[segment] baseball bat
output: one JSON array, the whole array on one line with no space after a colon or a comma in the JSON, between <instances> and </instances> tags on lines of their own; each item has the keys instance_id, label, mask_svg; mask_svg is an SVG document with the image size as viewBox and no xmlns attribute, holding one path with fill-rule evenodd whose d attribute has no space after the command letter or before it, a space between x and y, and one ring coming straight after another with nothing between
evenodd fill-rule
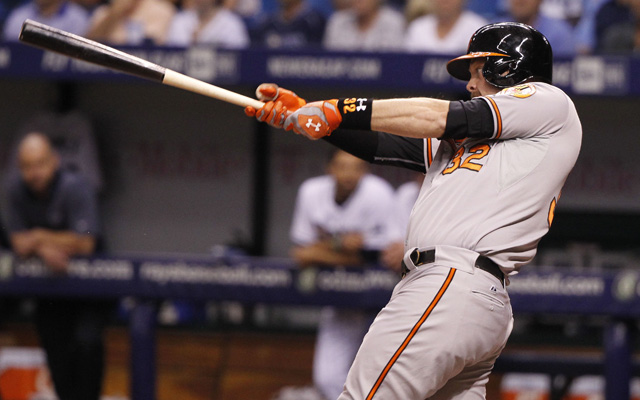
<instances>
[{"instance_id":1,"label":"baseball bat","mask_svg":"<svg viewBox=\"0 0 640 400\"><path fill-rule=\"evenodd\" d=\"M28 19L23 23L19 39L24 43L47 50L53 51L67 56L92 63L114 70L203 95L244 107L251 106L257 109L265 105L258 100L239 94L177 72L105 45L77 35Z\"/></svg>"}]
</instances>

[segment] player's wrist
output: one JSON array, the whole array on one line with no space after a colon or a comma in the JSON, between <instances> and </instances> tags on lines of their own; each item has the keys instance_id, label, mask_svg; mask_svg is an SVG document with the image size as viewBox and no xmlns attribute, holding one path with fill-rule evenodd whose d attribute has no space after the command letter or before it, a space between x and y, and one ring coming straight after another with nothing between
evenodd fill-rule
<instances>
[{"instance_id":1,"label":"player's wrist","mask_svg":"<svg viewBox=\"0 0 640 400\"><path fill-rule=\"evenodd\" d=\"M371 124L372 108L373 98L340 98L337 103L338 109L342 117L342 121L340 127L344 129L365 130L371 130Z\"/></svg>"}]
</instances>

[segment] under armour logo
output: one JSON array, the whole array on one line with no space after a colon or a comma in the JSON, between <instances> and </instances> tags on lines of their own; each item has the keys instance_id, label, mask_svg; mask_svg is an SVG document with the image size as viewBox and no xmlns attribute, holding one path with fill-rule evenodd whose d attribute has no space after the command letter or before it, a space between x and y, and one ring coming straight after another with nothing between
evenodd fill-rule
<instances>
[{"instance_id":1,"label":"under armour logo","mask_svg":"<svg viewBox=\"0 0 640 400\"><path fill-rule=\"evenodd\" d=\"M318 132L320 131L321 123L314 124L311 118L309 118L307 124L306 122L306 127L309 128L312 126L314 127L316 132Z\"/></svg>"},{"instance_id":2,"label":"under armour logo","mask_svg":"<svg viewBox=\"0 0 640 400\"><path fill-rule=\"evenodd\" d=\"M366 100L366 98L361 98L357 99L358 104L356 108L356 111L362 111L366 110L367 106L365 105L364 104Z\"/></svg>"}]
</instances>

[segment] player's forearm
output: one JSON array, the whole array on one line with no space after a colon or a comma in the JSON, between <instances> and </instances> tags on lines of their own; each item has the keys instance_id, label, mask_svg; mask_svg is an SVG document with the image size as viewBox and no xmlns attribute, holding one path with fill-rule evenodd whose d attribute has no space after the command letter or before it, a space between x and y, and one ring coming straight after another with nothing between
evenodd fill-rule
<instances>
[{"instance_id":1,"label":"player's forearm","mask_svg":"<svg viewBox=\"0 0 640 400\"><path fill-rule=\"evenodd\" d=\"M96 243L96 240L94 236L84 235L69 231L55 231L43 229L38 229L38 242L44 244L56 247L63 251L70 256L77 255L88 255L94 252Z\"/></svg>"},{"instance_id":2,"label":"player's forearm","mask_svg":"<svg viewBox=\"0 0 640 400\"><path fill-rule=\"evenodd\" d=\"M291 253L296 262L302 266L307 266L315 264L342 266L348 265L350 266L363 264L363 260L359 253L360 252L350 252L333 250L331 247L322 243L318 243L313 245L294 248Z\"/></svg>"},{"instance_id":3,"label":"player's forearm","mask_svg":"<svg viewBox=\"0 0 640 400\"><path fill-rule=\"evenodd\" d=\"M411 98L405 99L373 100L371 120L371 129L375 131L380 131L400 136L418 138L434 138L441 137L445 130L449 105L449 101L427 98Z\"/></svg>"}]
</instances>

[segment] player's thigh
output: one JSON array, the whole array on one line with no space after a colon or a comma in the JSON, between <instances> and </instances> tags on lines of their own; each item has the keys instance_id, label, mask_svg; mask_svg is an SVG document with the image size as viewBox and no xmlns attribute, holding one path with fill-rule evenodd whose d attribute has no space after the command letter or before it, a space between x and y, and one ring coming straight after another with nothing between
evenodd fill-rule
<instances>
[{"instance_id":1,"label":"player's thigh","mask_svg":"<svg viewBox=\"0 0 640 400\"><path fill-rule=\"evenodd\" d=\"M347 379L347 392L340 398L366 398L372 391L376 392L375 398L423 399L434 394L450 380L464 369L468 362L481 361L499 352L507 336L511 317L509 304L494 303L475 292L486 287L489 291L491 281L483 275L477 283L469 272L459 271L450 279L451 269L444 267L430 267L408 275L397 287L390 301L377 317L365 338Z\"/></svg>"}]
</instances>

